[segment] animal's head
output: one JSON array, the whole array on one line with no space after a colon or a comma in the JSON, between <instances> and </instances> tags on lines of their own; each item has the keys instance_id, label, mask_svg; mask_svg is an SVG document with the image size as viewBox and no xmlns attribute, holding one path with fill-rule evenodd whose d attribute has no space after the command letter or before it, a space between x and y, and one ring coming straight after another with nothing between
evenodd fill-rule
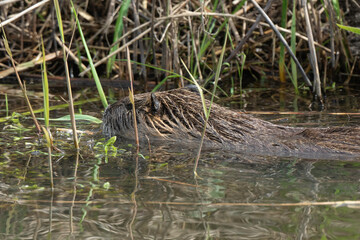
<instances>
[{"instance_id":1,"label":"animal's head","mask_svg":"<svg viewBox=\"0 0 360 240\"><path fill-rule=\"evenodd\" d=\"M188 138L192 136L198 138L200 135L200 130L204 123L204 116L199 95L188 89L178 89L165 92L139 94L134 97L136 117L137 126L139 134L139 138L156 137L172 140L177 135ZM133 139L135 134L134 124L133 106L128 96L127 97L111 105L105 110L103 118L103 133L108 137L116 135L120 137Z\"/></svg>"}]
</instances>

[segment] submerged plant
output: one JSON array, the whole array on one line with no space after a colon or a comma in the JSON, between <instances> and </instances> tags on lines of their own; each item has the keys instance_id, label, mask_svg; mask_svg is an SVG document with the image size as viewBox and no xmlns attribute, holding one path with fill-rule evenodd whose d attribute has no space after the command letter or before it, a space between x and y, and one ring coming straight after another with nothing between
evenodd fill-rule
<instances>
[{"instance_id":1,"label":"submerged plant","mask_svg":"<svg viewBox=\"0 0 360 240\"><path fill-rule=\"evenodd\" d=\"M118 148L115 146L114 145L116 141L116 136L113 136L105 142L105 143L101 141L97 142L94 148L94 149L99 150L100 150L100 154L98 154L96 155L99 160L99 164L101 162L102 156L105 156L105 163L109 162L108 161L109 153L111 151L113 152L109 155L114 157L118 156L117 155Z\"/></svg>"}]
</instances>

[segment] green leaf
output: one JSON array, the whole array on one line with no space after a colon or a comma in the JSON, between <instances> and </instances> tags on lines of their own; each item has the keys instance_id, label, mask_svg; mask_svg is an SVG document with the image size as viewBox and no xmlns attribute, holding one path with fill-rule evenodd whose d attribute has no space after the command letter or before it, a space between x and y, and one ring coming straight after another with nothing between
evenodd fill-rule
<instances>
[{"instance_id":1,"label":"green leaf","mask_svg":"<svg viewBox=\"0 0 360 240\"><path fill-rule=\"evenodd\" d=\"M106 142L105 146L112 146L116 141L117 137L115 136L112 137Z\"/></svg>"},{"instance_id":2,"label":"green leaf","mask_svg":"<svg viewBox=\"0 0 360 240\"><path fill-rule=\"evenodd\" d=\"M88 115L79 114L75 114L75 120L80 120L87 121L98 124L102 123L102 120L99 119L95 117ZM54 119L50 119L48 120L55 121L70 121L70 115L67 115L62 117ZM37 118L40 120L44 120L44 118Z\"/></svg>"},{"instance_id":3,"label":"green leaf","mask_svg":"<svg viewBox=\"0 0 360 240\"><path fill-rule=\"evenodd\" d=\"M93 63L91 55L89 50L83 33L82 30L79 19L78 19L75 8L72 1L70 1L70 2L72 6L73 13L75 18L79 33L83 43L83 46L85 50L91 69L92 74L98 91L100 98L105 109L108 105L107 100L104 92L99 78L97 72Z\"/></svg>"},{"instance_id":4,"label":"green leaf","mask_svg":"<svg viewBox=\"0 0 360 240\"><path fill-rule=\"evenodd\" d=\"M360 35L360 28L353 27L349 26L345 26L340 24L337 24L338 27L343 29L354 33Z\"/></svg>"},{"instance_id":5,"label":"green leaf","mask_svg":"<svg viewBox=\"0 0 360 240\"><path fill-rule=\"evenodd\" d=\"M107 191L110 187L110 183L109 182L105 182L103 185L103 189L104 187Z\"/></svg>"}]
</instances>

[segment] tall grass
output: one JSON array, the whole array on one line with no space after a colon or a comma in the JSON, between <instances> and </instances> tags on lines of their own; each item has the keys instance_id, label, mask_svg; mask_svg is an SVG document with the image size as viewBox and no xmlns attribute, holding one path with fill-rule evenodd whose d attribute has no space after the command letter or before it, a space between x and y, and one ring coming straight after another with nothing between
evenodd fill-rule
<instances>
[{"instance_id":1,"label":"tall grass","mask_svg":"<svg viewBox=\"0 0 360 240\"><path fill-rule=\"evenodd\" d=\"M226 30L225 38L224 42L220 57L218 62L216 70L215 77L214 85L210 101L210 104L207 108L204 98L202 94L202 90L197 83L197 86L201 95L204 110L205 118L206 116L205 121L200 143L198 150L197 155L194 166L193 172L195 177L197 177L198 176L197 171L198 164L200 157L204 139L205 137L206 129L210 115L211 111L211 107L215 96L220 75L222 68L223 60L226 47L227 43L228 33L229 29L227 25Z\"/></svg>"},{"instance_id":2,"label":"tall grass","mask_svg":"<svg viewBox=\"0 0 360 240\"><path fill-rule=\"evenodd\" d=\"M279 64L279 73L280 81L282 82L286 82L285 59L285 47L283 43L280 43L280 47ZM287 20L288 1L289 0L283 0L282 2L281 21L281 27L286 28ZM281 34L284 36L284 33Z\"/></svg>"},{"instance_id":3,"label":"tall grass","mask_svg":"<svg viewBox=\"0 0 360 240\"><path fill-rule=\"evenodd\" d=\"M310 51L310 56L311 64L314 76L314 81L313 92L316 94L320 101L322 106L322 98L321 85L319 69L318 64L317 57L312 30L312 25L310 19L308 8L308 5L306 0L302 0L302 4L304 11L304 16L306 24L306 30L308 38L308 44Z\"/></svg>"},{"instance_id":4,"label":"tall grass","mask_svg":"<svg viewBox=\"0 0 360 240\"><path fill-rule=\"evenodd\" d=\"M45 127L42 126L42 127L47 144L48 154L48 161L49 167L50 181L51 187L53 190L54 186L53 177L52 156L52 145L53 141L51 133L49 127L49 89L47 73L45 57L45 51L44 46L43 39L41 36L41 43L43 59L42 70L42 81L43 95L44 109L44 113Z\"/></svg>"},{"instance_id":5,"label":"tall grass","mask_svg":"<svg viewBox=\"0 0 360 240\"><path fill-rule=\"evenodd\" d=\"M123 19L127 14L128 10L130 6L131 0L124 0L120 9L119 12L115 26L115 29L113 39L113 43L115 44L111 49L109 54L110 54L117 50L119 46L119 43L117 43L118 39L121 37L123 30L124 26ZM115 61L116 55L114 55L108 59L107 66L107 76L109 77L110 74L114 63Z\"/></svg>"},{"instance_id":6,"label":"tall grass","mask_svg":"<svg viewBox=\"0 0 360 240\"><path fill-rule=\"evenodd\" d=\"M72 128L73 134L74 147L79 150L79 145L76 127L75 115L74 108L72 93L70 78L68 65L66 52L65 47L65 43L63 27L62 21L61 12L58 0L54 0L55 11L56 13L59 30L62 44L63 57L65 73L67 86L69 102L69 113L71 121Z\"/></svg>"},{"instance_id":7,"label":"tall grass","mask_svg":"<svg viewBox=\"0 0 360 240\"><path fill-rule=\"evenodd\" d=\"M126 49L127 59L127 65L129 78L130 82L129 97L130 101L132 104L133 119L134 131L137 149L139 149L139 139L137 125L136 113L134 96L133 79L132 69L130 59L130 54L128 46Z\"/></svg>"},{"instance_id":8,"label":"tall grass","mask_svg":"<svg viewBox=\"0 0 360 240\"><path fill-rule=\"evenodd\" d=\"M9 111L8 100L7 93L5 93L5 107L6 117L10 116L9 115Z\"/></svg>"},{"instance_id":9,"label":"tall grass","mask_svg":"<svg viewBox=\"0 0 360 240\"><path fill-rule=\"evenodd\" d=\"M45 126L48 131L49 129L49 89L47 73L45 57L45 51L44 47L43 38L41 37L42 54L43 58L42 71L42 82L43 96L44 108L44 112Z\"/></svg>"},{"instance_id":10,"label":"tall grass","mask_svg":"<svg viewBox=\"0 0 360 240\"><path fill-rule=\"evenodd\" d=\"M285 39L281 33L279 31L272 21L264 11L255 0L251 0L251 1L254 5L256 8L265 19L281 42L282 42L290 55L295 62L300 71L300 72L302 75L306 84L310 87L312 87L312 84L309 79L303 68L300 63L291 50Z\"/></svg>"},{"instance_id":11,"label":"tall grass","mask_svg":"<svg viewBox=\"0 0 360 240\"><path fill-rule=\"evenodd\" d=\"M75 18L78 30L81 37L82 42L87 55L88 60L90 65L92 74L94 78L98 92L104 108L106 108L108 105L107 100L105 94L101 85L101 83L94 65L92 59L91 55L89 50L83 33L82 30L79 19L78 19L76 11L72 0L70 0L70 1L72 8L73 13Z\"/></svg>"},{"instance_id":12,"label":"tall grass","mask_svg":"<svg viewBox=\"0 0 360 240\"><path fill-rule=\"evenodd\" d=\"M292 18L291 31L291 49L294 55L296 56L296 6L297 0L293 0ZM292 81L294 88L296 94L299 94L297 78L297 69L295 61L291 58L291 71Z\"/></svg>"}]
</instances>

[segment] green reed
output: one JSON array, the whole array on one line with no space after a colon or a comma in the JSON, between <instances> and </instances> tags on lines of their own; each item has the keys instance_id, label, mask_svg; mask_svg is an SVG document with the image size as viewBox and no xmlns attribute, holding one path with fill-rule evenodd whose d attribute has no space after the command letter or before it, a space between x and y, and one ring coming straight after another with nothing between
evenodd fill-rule
<instances>
[{"instance_id":1,"label":"green reed","mask_svg":"<svg viewBox=\"0 0 360 240\"><path fill-rule=\"evenodd\" d=\"M41 42L43 59L42 70L42 86L43 92L44 110L45 127L48 131L49 129L49 88L48 81L46 64L45 57L45 51L44 46L43 39L41 36Z\"/></svg>"},{"instance_id":2,"label":"green reed","mask_svg":"<svg viewBox=\"0 0 360 240\"><path fill-rule=\"evenodd\" d=\"M73 13L75 18L78 30L81 37L84 48L87 55L88 60L90 65L92 74L94 78L99 95L102 103L105 109L108 105L107 100L104 92L99 78L97 72L93 63L91 55L89 50L83 33L82 30L79 19L78 19L76 11L72 1L70 0L70 1L72 8Z\"/></svg>"},{"instance_id":3,"label":"green reed","mask_svg":"<svg viewBox=\"0 0 360 240\"><path fill-rule=\"evenodd\" d=\"M296 6L297 0L293 0L292 18L291 31L291 49L294 55L296 56ZM298 94L299 94L297 78L297 67L295 62L291 57L291 72L292 74L288 76L291 76L291 79L294 86L295 93Z\"/></svg>"},{"instance_id":4,"label":"green reed","mask_svg":"<svg viewBox=\"0 0 360 240\"><path fill-rule=\"evenodd\" d=\"M116 21L114 34L113 39L113 43L115 44L111 49L109 54L113 53L115 51L119 48L119 43L117 43L118 40L122 35L124 25L123 20L124 17L127 16L127 13L131 3L131 0L124 0L123 2L122 0L122 5L119 11L119 13ZM109 78L112 69L116 58L116 54L108 59L107 66L107 75Z\"/></svg>"},{"instance_id":5,"label":"green reed","mask_svg":"<svg viewBox=\"0 0 360 240\"><path fill-rule=\"evenodd\" d=\"M227 42L229 28L227 24L225 38L220 57L217 66L216 70L215 77L214 85L210 101L210 105L207 107L203 95L202 96L202 91L198 84L196 84L201 94L201 97L203 105L205 117L206 117L200 143L195 162L193 172L195 177L198 177L197 170L197 168L200 157L206 131L206 129L208 122L210 116L212 103L213 103L217 88L218 82L219 80L222 67L224 55L225 53Z\"/></svg>"},{"instance_id":6,"label":"green reed","mask_svg":"<svg viewBox=\"0 0 360 240\"><path fill-rule=\"evenodd\" d=\"M8 100L7 93L5 93L5 105L6 117L10 116L9 115L9 113Z\"/></svg>"},{"instance_id":7,"label":"green reed","mask_svg":"<svg viewBox=\"0 0 360 240\"><path fill-rule=\"evenodd\" d=\"M43 59L42 68L42 83L43 95L44 109L44 113L45 127L42 126L42 128L47 144L46 144L48 152L48 161L49 167L50 181L51 187L53 190L54 186L53 177L52 156L53 139L49 128L49 88L48 81L46 64L45 57L45 50L42 36L41 39L41 43Z\"/></svg>"}]
</instances>

